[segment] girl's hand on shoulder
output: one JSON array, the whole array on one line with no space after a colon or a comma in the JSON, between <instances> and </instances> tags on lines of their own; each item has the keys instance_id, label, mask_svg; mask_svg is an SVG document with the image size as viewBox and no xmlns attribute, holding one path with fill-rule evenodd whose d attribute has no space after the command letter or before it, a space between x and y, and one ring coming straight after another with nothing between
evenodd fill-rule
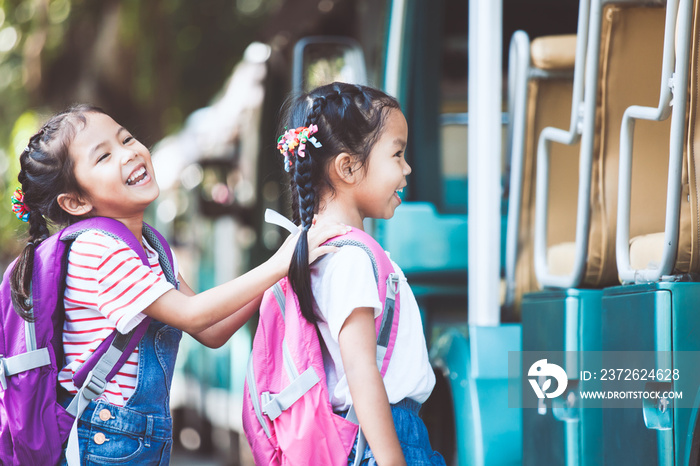
<instances>
[{"instance_id":1,"label":"girl's hand on shoulder","mask_svg":"<svg viewBox=\"0 0 700 466\"><path fill-rule=\"evenodd\" d=\"M314 219L314 222L308 233L309 264L310 264L320 257L328 253L334 252L338 251L338 247L332 246L322 246L322 244L332 238L348 233L352 228L344 224L319 222Z\"/></svg>"},{"instance_id":2,"label":"girl's hand on shoulder","mask_svg":"<svg viewBox=\"0 0 700 466\"><path fill-rule=\"evenodd\" d=\"M313 262L320 257L328 253L337 251L338 248L333 246L320 246L325 242L334 237L342 235L350 231L351 227L338 223L325 223L323 224L314 224L309 230L307 234L309 257L309 263ZM283 275L287 274L296 245L302 233L298 233L294 235L289 235L284 242L270 260L279 266L283 270Z\"/></svg>"}]
</instances>

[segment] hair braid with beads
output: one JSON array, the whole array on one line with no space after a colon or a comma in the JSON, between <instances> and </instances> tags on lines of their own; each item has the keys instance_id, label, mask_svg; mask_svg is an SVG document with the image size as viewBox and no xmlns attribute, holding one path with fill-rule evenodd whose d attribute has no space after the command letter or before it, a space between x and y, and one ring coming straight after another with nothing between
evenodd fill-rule
<instances>
[{"instance_id":1,"label":"hair braid with beads","mask_svg":"<svg viewBox=\"0 0 700 466\"><path fill-rule=\"evenodd\" d=\"M287 101L282 124L290 128L317 125L319 130L315 134L322 147L306 147L306 157L296 155L290 171L290 182L293 221L301 226L302 231L292 258L289 273L290 283L297 295L302 313L308 321L314 323L318 320L313 311L313 296L311 291L308 240L308 231L312 224L314 214L318 212L320 197L326 193L334 194L334 190L328 172L328 163L341 153L351 154L363 168L372 149L383 130L386 118L390 110L401 108L396 100L379 90L369 87L336 82L316 89Z\"/></svg>"},{"instance_id":2,"label":"hair braid with beads","mask_svg":"<svg viewBox=\"0 0 700 466\"><path fill-rule=\"evenodd\" d=\"M58 196L63 193L74 193L80 195L82 191L75 178L73 162L69 154L69 146L78 130L86 123L85 113L105 113L100 108L79 104L55 115L47 121L37 133L30 138L27 146L20 155L20 171L18 177L24 196L24 203L29 211L29 238L25 247L17 259L10 278L12 300L15 311L25 320L32 321L31 284L35 251L39 244L50 235L49 222L56 225L67 225L79 220L63 210L58 203Z\"/></svg>"}]
</instances>

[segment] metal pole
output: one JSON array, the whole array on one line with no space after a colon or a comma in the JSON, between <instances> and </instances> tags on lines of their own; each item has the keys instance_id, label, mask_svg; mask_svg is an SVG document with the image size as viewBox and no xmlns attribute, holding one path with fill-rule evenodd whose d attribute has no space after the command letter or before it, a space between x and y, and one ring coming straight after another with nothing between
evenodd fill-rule
<instances>
[{"instance_id":1,"label":"metal pole","mask_svg":"<svg viewBox=\"0 0 700 466\"><path fill-rule=\"evenodd\" d=\"M469 112L468 144L469 188L468 196L469 228L468 232L469 278L468 290L469 324L479 326L496 326L500 324L500 304L499 295L500 273L500 252L501 152L502 62L502 0L469 0L469 79L468 90Z\"/></svg>"}]
</instances>

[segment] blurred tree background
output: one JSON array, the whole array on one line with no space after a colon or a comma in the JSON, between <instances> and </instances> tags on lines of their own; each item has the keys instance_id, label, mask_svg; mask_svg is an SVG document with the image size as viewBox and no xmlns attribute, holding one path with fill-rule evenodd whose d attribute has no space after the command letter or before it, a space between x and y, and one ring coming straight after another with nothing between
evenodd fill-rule
<instances>
[{"instance_id":1,"label":"blurred tree background","mask_svg":"<svg viewBox=\"0 0 700 466\"><path fill-rule=\"evenodd\" d=\"M260 36L263 23L280 8L283 0L99 0L0 0L0 207L0 264L7 264L18 252L24 227L10 211L10 196L17 186L18 156L31 136L50 115L74 103L85 102L100 106L149 146L179 127L188 114L210 101L220 89L249 43Z\"/></svg>"}]
</instances>

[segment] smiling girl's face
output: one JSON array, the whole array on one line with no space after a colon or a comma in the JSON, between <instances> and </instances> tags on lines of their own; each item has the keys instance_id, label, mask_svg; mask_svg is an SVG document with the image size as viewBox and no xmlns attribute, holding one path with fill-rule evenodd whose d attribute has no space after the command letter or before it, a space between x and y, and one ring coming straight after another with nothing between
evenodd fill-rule
<instances>
[{"instance_id":1,"label":"smiling girl's face","mask_svg":"<svg viewBox=\"0 0 700 466\"><path fill-rule=\"evenodd\" d=\"M86 123L77 132L69 147L69 152L74 164L75 177L84 194L78 199L74 198L67 202L68 207L76 209L74 215L102 216L117 219L127 219L142 216L147 206L159 196L159 189L154 176L153 167L149 150L109 116L102 113L85 113Z\"/></svg>"},{"instance_id":2,"label":"smiling girl's face","mask_svg":"<svg viewBox=\"0 0 700 466\"><path fill-rule=\"evenodd\" d=\"M371 151L365 169L365 178L353 189L353 198L361 219L367 218L388 219L394 215L395 210L402 202L398 193L402 192L407 183L406 178L412 171L404 156L408 135L408 129L406 120L402 112L397 109L391 109L388 114L385 125L380 136Z\"/></svg>"}]
</instances>

